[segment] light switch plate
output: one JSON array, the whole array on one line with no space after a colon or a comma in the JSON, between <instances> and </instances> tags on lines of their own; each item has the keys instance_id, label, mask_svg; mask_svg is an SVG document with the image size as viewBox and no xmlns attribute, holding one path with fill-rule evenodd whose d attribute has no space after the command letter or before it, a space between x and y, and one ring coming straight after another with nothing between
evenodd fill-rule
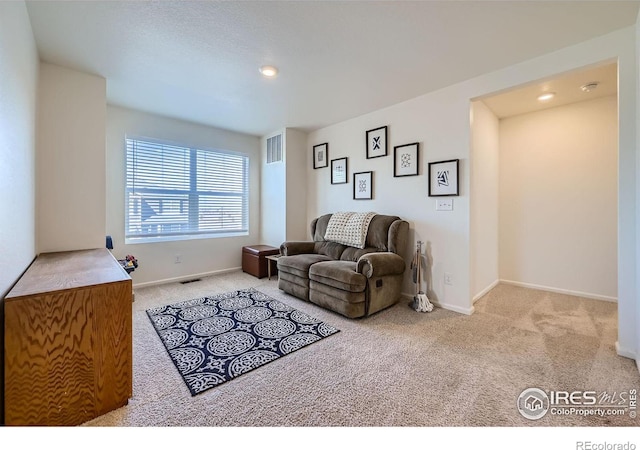
<instances>
[{"instance_id":1,"label":"light switch plate","mask_svg":"<svg viewBox=\"0 0 640 450\"><path fill-rule=\"evenodd\" d=\"M441 211L452 211L453 209L453 199L451 198L443 198L441 199L437 199L436 202L436 210Z\"/></svg>"}]
</instances>

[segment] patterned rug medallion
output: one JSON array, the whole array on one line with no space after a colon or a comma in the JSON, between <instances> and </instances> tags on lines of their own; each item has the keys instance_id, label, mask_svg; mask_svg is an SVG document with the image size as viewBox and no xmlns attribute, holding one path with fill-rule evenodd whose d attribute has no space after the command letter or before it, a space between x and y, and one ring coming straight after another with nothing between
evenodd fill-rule
<instances>
[{"instance_id":1,"label":"patterned rug medallion","mask_svg":"<svg viewBox=\"0 0 640 450\"><path fill-rule=\"evenodd\" d=\"M252 288L177 303L147 310L148 316L193 396L268 363L278 358L338 332L336 328L295 309Z\"/></svg>"}]
</instances>

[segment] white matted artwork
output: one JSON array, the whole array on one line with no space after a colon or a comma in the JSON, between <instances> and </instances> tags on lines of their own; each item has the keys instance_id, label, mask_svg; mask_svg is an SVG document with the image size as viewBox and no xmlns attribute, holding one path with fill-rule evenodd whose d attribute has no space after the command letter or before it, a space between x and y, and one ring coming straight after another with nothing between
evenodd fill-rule
<instances>
[{"instance_id":1,"label":"white matted artwork","mask_svg":"<svg viewBox=\"0 0 640 450\"><path fill-rule=\"evenodd\" d=\"M366 131L366 140L367 144L366 151L366 158L373 158L387 156L387 126L380 127Z\"/></svg>"},{"instance_id":2,"label":"white matted artwork","mask_svg":"<svg viewBox=\"0 0 640 450\"><path fill-rule=\"evenodd\" d=\"M412 143L394 147L394 177L415 176L419 174L419 143Z\"/></svg>"},{"instance_id":3,"label":"white matted artwork","mask_svg":"<svg viewBox=\"0 0 640 450\"><path fill-rule=\"evenodd\" d=\"M361 172L353 174L353 199L357 200L366 199L373 199L373 188L372 184L373 180L373 174L372 170L367 172Z\"/></svg>"},{"instance_id":4,"label":"white matted artwork","mask_svg":"<svg viewBox=\"0 0 640 450\"><path fill-rule=\"evenodd\" d=\"M328 166L328 143L324 143L313 146L313 168L316 169L326 167Z\"/></svg>"},{"instance_id":5,"label":"white matted artwork","mask_svg":"<svg viewBox=\"0 0 640 450\"><path fill-rule=\"evenodd\" d=\"M456 159L452 160L433 162L429 163L429 177L428 196L459 196L458 184L459 160Z\"/></svg>"},{"instance_id":6,"label":"white matted artwork","mask_svg":"<svg viewBox=\"0 0 640 450\"><path fill-rule=\"evenodd\" d=\"M347 184L347 157L331 160L331 184Z\"/></svg>"}]
</instances>

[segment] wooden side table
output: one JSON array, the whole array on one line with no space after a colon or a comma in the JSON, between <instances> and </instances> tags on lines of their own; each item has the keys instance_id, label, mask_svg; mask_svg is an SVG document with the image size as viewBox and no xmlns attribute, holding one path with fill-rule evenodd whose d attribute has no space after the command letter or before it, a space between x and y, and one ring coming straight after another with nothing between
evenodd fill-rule
<instances>
[{"instance_id":1,"label":"wooden side table","mask_svg":"<svg viewBox=\"0 0 640 450\"><path fill-rule=\"evenodd\" d=\"M277 264L278 259L283 255L280 254L276 254L278 255L269 255L265 257L268 261L268 265L267 263L268 269L268 279L271 280L271 264L272 262L276 264Z\"/></svg>"}]
</instances>

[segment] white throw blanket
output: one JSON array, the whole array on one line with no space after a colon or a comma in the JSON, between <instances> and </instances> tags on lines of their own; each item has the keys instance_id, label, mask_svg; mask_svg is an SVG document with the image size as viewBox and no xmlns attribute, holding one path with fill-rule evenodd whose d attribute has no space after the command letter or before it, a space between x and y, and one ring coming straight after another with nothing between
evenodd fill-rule
<instances>
[{"instance_id":1,"label":"white throw blanket","mask_svg":"<svg viewBox=\"0 0 640 450\"><path fill-rule=\"evenodd\" d=\"M374 212L365 212L361 213L353 212L338 212L331 215L324 238L326 240L358 248L364 249L369 225L372 219L377 214Z\"/></svg>"}]
</instances>

